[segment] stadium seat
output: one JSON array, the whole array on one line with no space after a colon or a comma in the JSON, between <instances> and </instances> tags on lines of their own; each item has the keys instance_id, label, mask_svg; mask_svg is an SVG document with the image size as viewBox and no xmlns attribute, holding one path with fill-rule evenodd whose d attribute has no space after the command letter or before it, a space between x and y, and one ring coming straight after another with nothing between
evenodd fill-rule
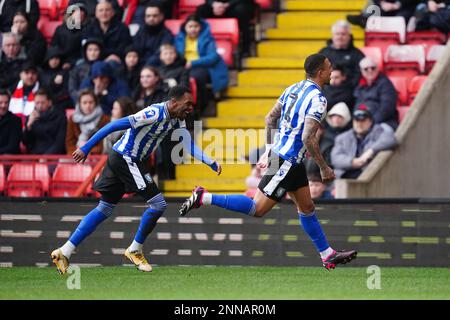
<instances>
[{"instance_id":1,"label":"stadium seat","mask_svg":"<svg viewBox=\"0 0 450 320\"><path fill-rule=\"evenodd\" d=\"M230 41L222 40L216 40L216 50L217 52L222 58L229 68L234 66L233 51L233 46Z\"/></svg>"},{"instance_id":2,"label":"stadium seat","mask_svg":"<svg viewBox=\"0 0 450 320\"><path fill-rule=\"evenodd\" d=\"M445 45L434 45L429 49L427 54L426 57L426 73L429 73L432 69L434 65L439 58L444 52L446 47Z\"/></svg>"},{"instance_id":3,"label":"stadium seat","mask_svg":"<svg viewBox=\"0 0 450 320\"><path fill-rule=\"evenodd\" d=\"M382 71L384 66L383 63L383 57L381 49L377 47L363 47L359 49L364 53L365 56L370 58L372 60L377 64L379 70Z\"/></svg>"},{"instance_id":4,"label":"stadium seat","mask_svg":"<svg viewBox=\"0 0 450 320\"><path fill-rule=\"evenodd\" d=\"M196 78L190 77L189 80L190 89L192 93L193 98L195 105L197 102L197 85L195 79Z\"/></svg>"},{"instance_id":5,"label":"stadium seat","mask_svg":"<svg viewBox=\"0 0 450 320\"><path fill-rule=\"evenodd\" d=\"M3 164L0 164L0 194L4 194L3 193L5 189L5 173Z\"/></svg>"},{"instance_id":6,"label":"stadium seat","mask_svg":"<svg viewBox=\"0 0 450 320\"><path fill-rule=\"evenodd\" d=\"M411 104L425 81L427 78L427 76L421 75L413 78L410 82L408 88L408 104L411 105Z\"/></svg>"},{"instance_id":7,"label":"stadium seat","mask_svg":"<svg viewBox=\"0 0 450 320\"><path fill-rule=\"evenodd\" d=\"M405 116L407 111L410 109L408 106L400 106L402 107L397 107L398 115L398 119L399 123L401 123Z\"/></svg>"},{"instance_id":8,"label":"stadium seat","mask_svg":"<svg viewBox=\"0 0 450 320\"><path fill-rule=\"evenodd\" d=\"M398 44L405 43L406 31L406 25L404 17L382 17L373 15L369 17L366 25L365 32L365 46L375 47L379 47L382 51L383 55L384 54L388 46L394 44Z\"/></svg>"},{"instance_id":9,"label":"stadium seat","mask_svg":"<svg viewBox=\"0 0 450 320\"><path fill-rule=\"evenodd\" d=\"M75 111L75 109L66 109L66 115L68 121L69 119L70 121L71 117Z\"/></svg>"},{"instance_id":10,"label":"stadium seat","mask_svg":"<svg viewBox=\"0 0 450 320\"><path fill-rule=\"evenodd\" d=\"M50 20L58 20L59 16L59 8L58 10L59 5L57 0L39 0L39 7L40 15L46 17Z\"/></svg>"},{"instance_id":11,"label":"stadium seat","mask_svg":"<svg viewBox=\"0 0 450 320\"><path fill-rule=\"evenodd\" d=\"M424 46L420 45L390 45L387 50L385 55L384 64L384 72L389 76L403 76L411 79L415 76L425 72L425 53Z\"/></svg>"},{"instance_id":12,"label":"stadium seat","mask_svg":"<svg viewBox=\"0 0 450 320\"><path fill-rule=\"evenodd\" d=\"M183 20L179 19L168 19L166 20L165 21L165 25L171 32L174 36L178 33L183 22Z\"/></svg>"},{"instance_id":13,"label":"stadium seat","mask_svg":"<svg viewBox=\"0 0 450 320\"><path fill-rule=\"evenodd\" d=\"M195 13L196 10L198 6L205 4L205 0L179 0L178 6L178 10L179 18L184 20L188 15Z\"/></svg>"},{"instance_id":14,"label":"stadium seat","mask_svg":"<svg viewBox=\"0 0 450 320\"><path fill-rule=\"evenodd\" d=\"M49 45L54 34L56 29L62 23L59 21L46 21L46 22L41 24L39 28L39 29L46 40Z\"/></svg>"},{"instance_id":15,"label":"stadium seat","mask_svg":"<svg viewBox=\"0 0 450 320\"><path fill-rule=\"evenodd\" d=\"M43 197L48 191L50 178L47 165L43 164L25 164L17 163L12 166L8 174L6 185L6 195L13 197Z\"/></svg>"},{"instance_id":16,"label":"stadium seat","mask_svg":"<svg viewBox=\"0 0 450 320\"><path fill-rule=\"evenodd\" d=\"M408 104L408 81L405 77L395 76L394 76L389 77L389 78L393 84L396 90L398 95L397 106L404 106Z\"/></svg>"},{"instance_id":17,"label":"stadium seat","mask_svg":"<svg viewBox=\"0 0 450 320\"><path fill-rule=\"evenodd\" d=\"M222 18L220 19L206 19L210 26L211 32L216 40L226 40L231 41L234 46L238 46L239 42L239 28L237 19L233 18Z\"/></svg>"},{"instance_id":18,"label":"stadium seat","mask_svg":"<svg viewBox=\"0 0 450 320\"><path fill-rule=\"evenodd\" d=\"M88 178L92 171L92 169L89 165L75 164L59 164L56 168L51 181L50 186L50 197L74 197L76 191L79 186L84 180ZM86 190L84 195L88 195L89 188Z\"/></svg>"},{"instance_id":19,"label":"stadium seat","mask_svg":"<svg viewBox=\"0 0 450 320\"><path fill-rule=\"evenodd\" d=\"M418 31L416 32L408 32L406 36L406 43L409 44L421 44L430 47L437 44L444 44L446 41L446 36L442 33L438 31Z\"/></svg>"},{"instance_id":20,"label":"stadium seat","mask_svg":"<svg viewBox=\"0 0 450 320\"><path fill-rule=\"evenodd\" d=\"M267 10L272 8L273 6L273 1L271 0L255 0L255 4L256 2L260 7L263 10Z\"/></svg>"}]
</instances>

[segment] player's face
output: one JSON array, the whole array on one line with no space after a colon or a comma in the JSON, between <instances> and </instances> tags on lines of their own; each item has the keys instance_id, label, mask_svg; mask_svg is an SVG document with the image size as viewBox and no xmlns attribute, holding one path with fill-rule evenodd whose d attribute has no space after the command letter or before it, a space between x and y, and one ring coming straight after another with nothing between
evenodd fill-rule
<instances>
[{"instance_id":1,"label":"player's face","mask_svg":"<svg viewBox=\"0 0 450 320\"><path fill-rule=\"evenodd\" d=\"M173 101L176 105L176 112L177 116L176 117L182 120L186 119L188 115L192 112L194 108L194 104L192 94L188 93L185 93L180 99L176 100Z\"/></svg>"},{"instance_id":2,"label":"player's face","mask_svg":"<svg viewBox=\"0 0 450 320\"><path fill-rule=\"evenodd\" d=\"M321 74L320 75L322 79L324 84L329 84L331 79L332 67L331 62L327 59L326 58L323 69L321 70L320 71Z\"/></svg>"}]
</instances>

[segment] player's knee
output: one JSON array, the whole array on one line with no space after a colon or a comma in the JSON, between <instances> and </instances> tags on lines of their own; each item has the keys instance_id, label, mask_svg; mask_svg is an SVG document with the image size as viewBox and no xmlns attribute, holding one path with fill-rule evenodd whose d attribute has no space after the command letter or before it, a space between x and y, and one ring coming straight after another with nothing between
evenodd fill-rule
<instances>
[{"instance_id":1,"label":"player's knee","mask_svg":"<svg viewBox=\"0 0 450 320\"><path fill-rule=\"evenodd\" d=\"M153 210L161 213L161 216L167 207L167 204L162 194L160 193L146 202L149 208Z\"/></svg>"},{"instance_id":2,"label":"player's knee","mask_svg":"<svg viewBox=\"0 0 450 320\"><path fill-rule=\"evenodd\" d=\"M116 205L116 204L111 203L101 200L100 200L98 205L97 205L96 209L102 213L107 217L111 216Z\"/></svg>"},{"instance_id":3,"label":"player's knee","mask_svg":"<svg viewBox=\"0 0 450 320\"><path fill-rule=\"evenodd\" d=\"M306 214L314 212L315 208L314 202L311 201L311 202L304 204L300 204L300 208L299 208L301 212Z\"/></svg>"}]
</instances>

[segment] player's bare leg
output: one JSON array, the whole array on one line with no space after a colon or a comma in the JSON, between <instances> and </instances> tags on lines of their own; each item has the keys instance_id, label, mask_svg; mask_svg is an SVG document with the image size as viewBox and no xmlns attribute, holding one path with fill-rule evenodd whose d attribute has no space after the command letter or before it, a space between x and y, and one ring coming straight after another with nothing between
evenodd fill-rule
<instances>
[{"instance_id":1,"label":"player's bare leg","mask_svg":"<svg viewBox=\"0 0 450 320\"><path fill-rule=\"evenodd\" d=\"M315 213L315 207L310 194L309 186L305 186L294 192L288 192L289 195L296 205L298 211L299 219L303 228L313 242L321 256L323 265L328 270L335 268L337 264L345 264L356 258L357 252L354 250L345 251L347 250L336 251L329 246L327 240L318 220Z\"/></svg>"}]
</instances>

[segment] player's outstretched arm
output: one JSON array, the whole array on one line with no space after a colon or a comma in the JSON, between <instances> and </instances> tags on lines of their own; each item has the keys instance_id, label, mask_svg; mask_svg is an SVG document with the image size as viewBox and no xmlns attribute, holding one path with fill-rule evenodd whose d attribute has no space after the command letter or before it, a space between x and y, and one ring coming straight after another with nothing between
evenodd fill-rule
<instances>
[{"instance_id":1,"label":"player's outstretched arm","mask_svg":"<svg viewBox=\"0 0 450 320\"><path fill-rule=\"evenodd\" d=\"M211 159L206 155L204 153L195 143L192 139L190 139L190 135L188 131L186 129L186 133L183 135L182 142L183 146L185 150L188 150L191 155L192 156L198 160L202 161L202 162L210 167L213 171L217 172L218 175L220 175L222 171L221 165L216 161Z\"/></svg>"},{"instance_id":2,"label":"player's outstretched arm","mask_svg":"<svg viewBox=\"0 0 450 320\"><path fill-rule=\"evenodd\" d=\"M81 147L74 151L72 155L73 159L77 162L84 162L88 154L93 147L104 138L111 133L116 131L125 130L132 127L128 117L125 117L112 122L111 122L102 128L98 131L89 139L85 145Z\"/></svg>"},{"instance_id":3,"label":"player's outstretched arm","mask_svg":"<svg viewBox=\"0 0 450 320\"><path fill-rule=\"evenodd\" d=\"M320 151L319 143L316 134L317 130L319 129L320 123L316 120L312 118L306 117L304 130L302 136L302 141L320 169L321 175L323 182L332 182L335 178L334 170L330 168L324 159Z\"/></svg>"}]
</instances>

